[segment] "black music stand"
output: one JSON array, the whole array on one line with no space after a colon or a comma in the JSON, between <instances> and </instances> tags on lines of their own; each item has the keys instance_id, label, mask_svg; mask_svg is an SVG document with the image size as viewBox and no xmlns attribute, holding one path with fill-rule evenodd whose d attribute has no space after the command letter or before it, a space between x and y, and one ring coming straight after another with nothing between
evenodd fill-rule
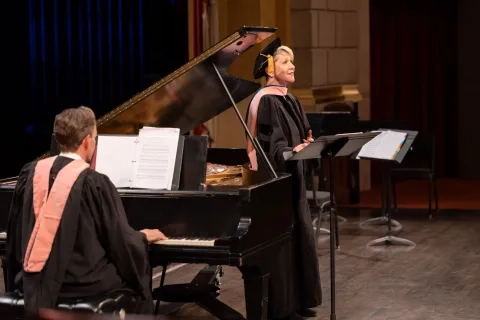
<instances>
[{"instance_id":1,"label":"black music stand","mask_svg":"<svg viewBox=\"0 0 480 320\"><path fill-rule=\"evenodd\" d=\"M323 158L328 158L330 178L330 266L331 288L331 309L330 320L336 320L335 305L335 241L338 249L338 225L336 222L336 209L334 185L333 164L333 157L350 156L360 149L366 143L379 134L378 132L370 132L364 133L342 134L330 136L321 136L299 152L294 154L290 152L285 153L284 156L287 161L316 159Z\"/></svg>"},{"instance_id":2,"label":"black music stand","mask_svg":"<svg viewBox=\"0 0 480 320\"><path fill-rule=\"evenodd\" d=\"M366 158L359 158L361 159L377 161L382 161L382 193L384 200L384 205L382 208L384 211L382 216L375 218L369 219L361 223L360 226L361 227L367 224L382 224L386 223L388 228L387 235L383 237L370 241L366 246L387 245L398 245L415 246L415 243L407 239L393 236L392 231L392 223L396 226L396 231L401 230L402 226L398 221L392 219L391 206L391 180L389 174L392 165L401 163L410 149L413 142L418 133L417 131L382 129L377 129L380 131L384 131L388 130L398 132L403 132L407 134L404 142L394 159L390 160Z\"/></svg>"}]
</instances>

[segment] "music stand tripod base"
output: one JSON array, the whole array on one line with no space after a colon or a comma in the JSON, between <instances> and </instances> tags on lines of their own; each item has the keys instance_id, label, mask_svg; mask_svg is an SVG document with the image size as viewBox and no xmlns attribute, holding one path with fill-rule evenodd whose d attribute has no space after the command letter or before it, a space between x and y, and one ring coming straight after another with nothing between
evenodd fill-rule
<instances>
[{"instance_id":1,"label":"music stand tripod base","mask_svg":"<svg viewBox=\"0 0 480 320\"><path fill-rule=\"evenodd\" d=\"M347 219L341 216L337 215L336 217L339 221L344 222L348 221L347 220ZM324 217L327 222L329 219L330 214L329 213L324 216Z\"/></svg>"},{"instance_id":2,"label":"music stand tripod base","mask_svg":"<svg viewBox=\"0 0 480 320\"><path fill-rule=\"evenodd\" d=\"M321 235L322 234L328 235L330 234L330 230L329 230L325 228L320 228L319 230Z\"/></svg>"},{"instance_id":3,"label":"music stand tripod base","mask_svg":"<svg viewBox=\"0 0 480 320\"><path fill-rule=\"evenodd\" d=\"M387 235L387 236L370 241L367 245L368 246L390 245L398 245L411 246L415 246L417 245L413 242L407 239L396 237L391 235Z\"/></svg>"},{"instance_id":4,"label":"music stand tripod base","mask_svg":"<svg viewBox=\"0 0 480 320\"><path fill-rule=\"evenodd\" d=\"M321 223L319 218L318 217L314 219L312 223L315 232L316 234L318 230L318 234L330 234L330 230L321 227Z\"/></svg>"},{"instance_id":5,"label":"music stand tripod base","mask_svg":"<svg viewBox=\"0 0 480 320\"><path fill-rule=\"evenodd\" d=\"M361 227L368 224L377 225L381 225L390 223L387 216L382 216L380 217L372 218L362 222L358 225ZM393 219L391 219L390 222L393 227L395 227L396 230L398 230L402 229L402 225L397 221Z\"/></svg>"}]
</instances>

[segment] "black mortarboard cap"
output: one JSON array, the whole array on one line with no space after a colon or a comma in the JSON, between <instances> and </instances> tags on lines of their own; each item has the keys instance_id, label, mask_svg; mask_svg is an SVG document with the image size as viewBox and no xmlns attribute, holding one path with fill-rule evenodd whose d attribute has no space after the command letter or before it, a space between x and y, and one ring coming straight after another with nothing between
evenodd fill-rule
<instances>
[{"instance_id":1,"label":"black mortarboard cap","mask_svg":"<svg viewBox=\"0 0 480 320\"><path fill-rule=\"evenodd\" d=\"M281 46L281 38L276 38L261 51L257 57L255 62L254 69L254 78L257 79L268 76L265 71L266 67L272 68L272 72L274 67L273 62L273 55L277 49Z\"/></svg>"}]
</instances>

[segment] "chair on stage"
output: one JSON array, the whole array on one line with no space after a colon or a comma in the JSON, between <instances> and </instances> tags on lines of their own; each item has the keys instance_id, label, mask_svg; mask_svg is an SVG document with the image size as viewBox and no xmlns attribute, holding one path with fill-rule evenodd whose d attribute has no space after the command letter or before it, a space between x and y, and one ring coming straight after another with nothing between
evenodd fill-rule
<instances>
[{"instance_id":1,"label":"chair on stage","mask_svg":"<svg viewBox=\"0 0 480 320\"><path fill-rule=\"evenodd\" d=\"M435 172L435 135L428 133L419 133L413 143L410 151L405 158L401 165L391 168L390 172L390 176L392 188L394 211L398 211L397 202L397 197L395 185L395 182L399 180L422 179L428 179L428 204L429 218L432 219L432 200L435 200L435 209L438 213L438 196Z\"/></svg>"},{"instance_id":2,"label":"chair on stage","mask_svg":"<svg viewBox=\"0 0 480 320\"><path fill-rule=\"evenodd\" d=\"M330 235L330 230L321 227L322 221L328 221L331 209L330 192L321 190L326 190L325 185L325 177L322 165L320 168L308 168L306 178L306 195L313 221L313 228L315 232L315 237L317 245L319 239L322 234L326 235ZM339 247L338 224L339 219L343 221L347 220L341 216L335 215L335 228L336 236L335 240L337 248Z\"/></svg>"},{"instance_id":3,"label":"chair on stage","mask_svg":"<svg viewBox=\"0 0 480 320\"><path fill-rule=\"evenodd\" d=\"M327 213L330 209L330 193L326 191L319 191L318 187L319 185L318 180L322 178L321 169L309 169L306 178L306 195L313 221L313 227L315 232L315 236L317 243L321 234L330 234L329 230L321 227L322 221L326 220Z\"/></svg>"}]
</instances>

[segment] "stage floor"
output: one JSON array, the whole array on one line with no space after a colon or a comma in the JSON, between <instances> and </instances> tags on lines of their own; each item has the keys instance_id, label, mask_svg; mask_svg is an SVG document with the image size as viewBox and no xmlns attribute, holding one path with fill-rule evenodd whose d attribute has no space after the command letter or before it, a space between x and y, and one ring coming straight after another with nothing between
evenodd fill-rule
<instances>
[{"instance_id":1,"label":"stage floor","mask_svg":"<svg viewBox=\"0 0 480 320\"><path fill-rule=\"evenodd\" d=\"M479 215L472 211L452 211L444 210L429 220L426 212L417 210L400 210L396 218L404 226L398 235L416 243L416 247L408 248L395 246L370 248L366 246L368 242L385 234L385 227L361 228L359 223L379 214L370 210L342 209L339 213L348 220L340 224L340 248L336 253L336 312L338 320L446 319L444 320L478 319L480 312L480 248ZM243 283L239 272L234 268L224 267L220 299L245 315ZM329 319L330 309L329 251L328 236L323 236L319 242L318 255L322 280L323 294L323 305L317 308L318 314L317 319ZM167 283L189 282L204 265L187 265L169 273L166 278ZM179 310L177 314L195 319L215 319L194 304L185 304Z\"/></svg>"},{"instance_id":2,"label":"stage floor","mask_svg":"<svg viewBox=\"0 0 480 320\"><path fill-rule=\"evenodd\" d=\"M439 207L440 210L480 210L480 180L439 179L437 182ZM398 182L396 187L397 191L398 208L410 208L419 209L428 208L428 182L425 180L412 180L408 181L402 181ZM347 207L370 208L380 208L381 204L381 192L380 185L374 185L371 189L360 193L360 203L355 205L347 205ZM432 201L432 209L434 205Z\"/></svg>"}]
</instances>

